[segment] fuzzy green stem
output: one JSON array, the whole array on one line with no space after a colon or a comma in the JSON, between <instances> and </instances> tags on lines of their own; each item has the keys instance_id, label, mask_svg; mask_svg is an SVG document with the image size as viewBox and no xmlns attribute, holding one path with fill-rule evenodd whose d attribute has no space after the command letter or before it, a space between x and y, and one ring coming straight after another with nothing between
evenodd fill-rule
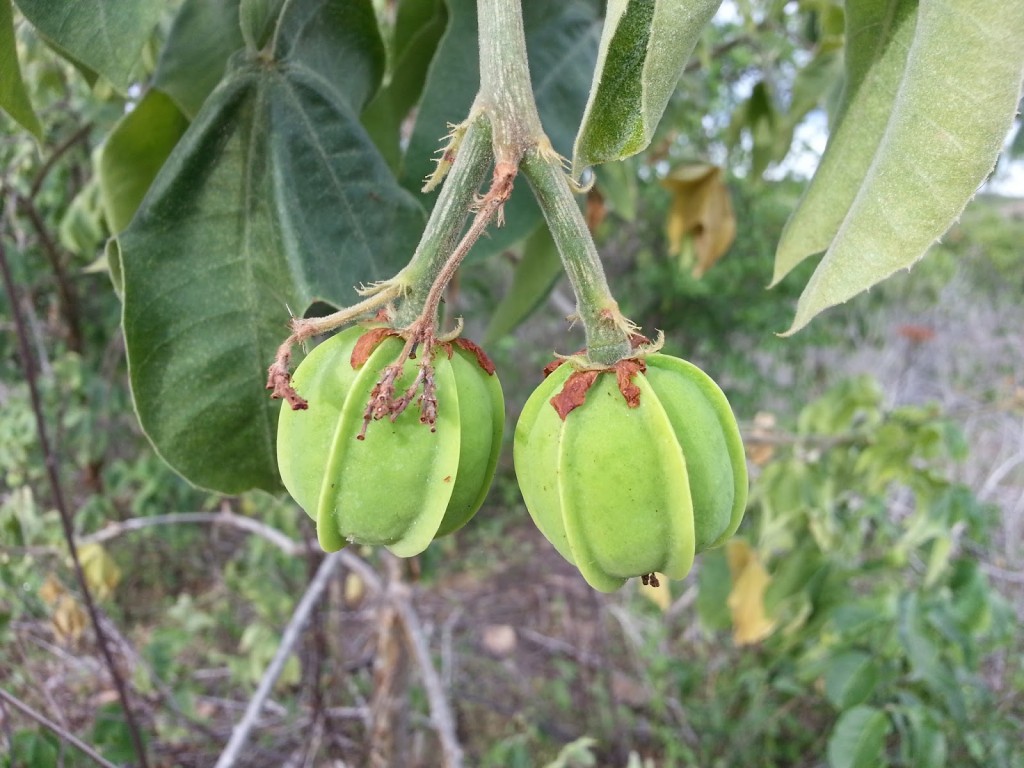
<instances>
[{"instance_id":1,"label":"fuzzy green stem","mask_svg":"<svg viewBox=\"0 0 1024 768\"><path fill-rule=\"evenodd\" d=\"M542 140L544 136L533 93L528 64L520 0L478 0L478 18L480 86L477 102L491 115L497 160L518 164L525 152Z\"/></svg>"},{"instance_id":2,"label":"fuzzy green stem","mask_svg":"<svg viewBox=\"0 0 1024 768\"><path fill-rule=\"evenodd\" d=\"M408 288L406 297L397 307L393 321L396 327L404 327L419 318L432 286L456 245L481 185L494 159L489 121L481 112L474 110L468 120L470 124L458 146L453 164L432 211L419 244L410 262L398 277Z\"/></svg>"},{"instance_id":3,"label":"fuzzy green stem","mask_svg":"<svg viewBox=\"0 0 1024 768\"><path fill-rule=\"evenodd\" d=\"M630 355L629 324L623 317L609 289L598 251L568 183L559 158L552 150L538 148L527 153L520 167L531 185L546 219L550 231L557 246L577 299L577 313L586 333L587 357L594 363L610 365Z\"/></svg>"}]
</instances>

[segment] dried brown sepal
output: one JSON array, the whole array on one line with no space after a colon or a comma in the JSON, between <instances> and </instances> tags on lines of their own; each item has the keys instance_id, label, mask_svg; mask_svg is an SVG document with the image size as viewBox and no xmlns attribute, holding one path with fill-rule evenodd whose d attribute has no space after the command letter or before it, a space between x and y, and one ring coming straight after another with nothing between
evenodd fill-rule
<instances>
[{"instance_id":1,"label":"dried brown sepal","mask_svg":"<svg viewBox=\"0 0 1024 768\"><path fill-rule=\"evenodd\" d=\"M353 369L357 369L363 366L366 362L371 354L382 341L389 336L396 336L399 334L394 330L387 327L370 329L357 340L353 348L350 358L350 362Z\"/></svg>"},{"instance_id":2,"label":"dried brown sepal","mask_svg":"<svg viewBox=\"0 0 1024 768\"><path fill-rule=\"evenodd\" d=\"M357 439L364 440L368 426L371 420L378 420L391 413L395 381L401 372L401 366L392 365L385 368L383 374L371 391L369 401L364 412L363 425Z\"/></svg>"},{"instance_id":3,"label":"dried brown sepal","mask_svg":"<svg viewBox=\"0 0 1024 768\"><path fill-rule=\"evenodd\" d=\"M600 374L615 372L619 391L630 408L637 408L640 404L641 389L631 381L633 377L646 371L646 365L641 359L623 359L603 370L585 370L577 371L570 375L560 391L550 402L563 421L572 410L584 404L587 393ZM548 366L551 370L545 369L545 375L556 369L563 361L559 360Z\"/></svg>"},{"instance_id":4,"label":"dried brown sepal","mask_svg":"<svg viewBox=\"0 0 1024 768\"><path fill-rule=\"evenodd\" d=\"M286 354L283 359L279 358L268 368L268 379L266 389L272 390L271 399L285 399L293 410L303 410L308 409L308 402L300 396L291 385L291 376L288 370L288 357Z\"/></svg>"},{"instance_id":5,"label":"dried brown sepal","mask_svg":"<svg viewBox=\"0 0 1024 768\"><path fill-rule=\"evenodd\" d=\"M480 367L489 375L493 375L496 369L493 362L482 348L474 342L468 339L458 337L452 341L457 346L475 356Z\"/></svg>"},{"instance_id":6,"label":"dried brown sepal","mask_svg":"<svg viewBox=\"0 0 1024 768\"><path fill-rule=\"evenodd\" d=\"M603 371L595 370L574 371L569 377L559 393L549 401L560 417L564 421L569 413L576 408L584 404L587 392Z\"/></svg>"},{"instance_id":7,"label":"dried brown sepal","mask_svg":"<svg viewBox=\"0 0 1024 768\"><path fill-rule=\"evenodd\" d=\"M565 358L557 358L544 367L543 372L543 377L546 378L558 368L566 361ZM585 347L578 350L568 357L577 357L585 355L587 351Z\"/></svg>"},{"instance_id":8,"label":"dried brown sepal","mask_svg":"<svg viewBox=\"0 0 1024 768\"><path fill-rule=\"evenodd\" d=\"M655 588L660 587L660 581L655 573L648 573L641 576L642 583L646 586L650 586Z\"/></svg>"},{"instance_id":9,"label":"dried brown sepal","mask_svg":"<svg viewBox=\"0 0 1024 768\"><path fill-rule=\"evenodd\" d=\"M641 359L626 359L618 361L613 367L616 374L618 387L629 408L637 408L640 404L641 389L632 382L632 377L638 374L643 374L646 370L646 366Z\"/></svg>"},{"instance_id":10,"label":"dried brown sepal","mask_svg":"<svg viewBox=\"0 0 1024 768\"><path fill-rule=\"evenodd\" d=\"M636 349L646 345L650 345L652 340L640 333L632 333L629 337L630 344L633 349Z\"/></svg>"}]
</instances>

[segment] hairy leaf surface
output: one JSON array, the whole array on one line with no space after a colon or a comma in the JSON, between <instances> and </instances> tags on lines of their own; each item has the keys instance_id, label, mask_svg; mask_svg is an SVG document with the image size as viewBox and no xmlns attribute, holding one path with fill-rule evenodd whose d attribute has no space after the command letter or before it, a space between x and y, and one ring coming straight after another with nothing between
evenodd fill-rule
<instances>
[{"instance_id":1,"label":"hairy leaf surface","mask_svg":"<svg viewBox=\"0 0 1024 768\"><path fill-rule=\"evenodd\" d=\"M229 56L244 46L239 19L239 0L186 0L175 18L167 39L162 49L154 77L154 84L173 98L180 109L190 120L195 117L203 103L223 76Z\"/></svg>"},{"instance_id":2,"label":"hairy leaf surface","mask_svg":"<svg viewBox=\"0 0 1024 768\"><path fill-rule=\"evenodd\" d=\"M989 174L1016 113L1024 70L1024 6L993 0L925 0L920 5L913 39L885 131L839 229L799 300L796 316L788 334L800 329L825 308L841 303L897 271L911 266L948 229ZM866 130L852 104L843 120L859 132ZM866 78L859 91L868 87Z\"/></svg>"},{"instance_id":3,"label":"hairy leaf surface","mask_svg":"<svg viewBox=\"0 0 1024 768\"><path fill-rule=\"evenodd\" d=\"M165 5L161 0L136 0L128 3L110 0L18 0L17 4L25 16L43 36L54 43L57 49L107 78L115 87L123 91L129 86L131 73L138 59L141 48L153 30Z\"/></svg>"},{"instance_id":4,"label":"hairy leaf surface","mask_svg":"<svg viewBox=\"0 0 1024 768\"><path fill-rule=\"evenodd\" d=\"M704 28L720 6L722 0L609 0L597 64L582 124L575 142L573 160L573 175L578 177L584 168L594 164L625 158L640 152L649 144L682 72Z\"/></svg>"},{"instance_id":5,"label":"hairy leaf surface","mask_svg":"<svg viewBox=\"0 0 1024 768\"><path fill-rule=\"evenodd\" d=\"M849 4L846 13L845 84L837 121L818 167L798 207L787 223L777 248L773 281L774 285L806 258L827 249L837 233L861 186L882 140L902 78L916 23L917 0L864 0Z\"/></svg>"},{"instance_id":6,"label":"hairy leaf surface","mask_svg":"<svg viewBox=\"0 0 1024 768\"><path fill-rule=\"evenodd\" d=\"M124 288L124 325L133 393L141 423L163 458L194 483L229 493L252 487L278 489L274 442L278 410L263 388L267 368L286 333L289 310L300 314L316 299L340 306L355 300L354 284L391 276L414 248L423 215L415 203L396 183L358 121L357 114L378 83L384 60L371 6L367 0L298 0L288 5L279 23L271 60L255 55L238 60L209 98L159 174L130 226L120 239Z\"/></svg>"}]
</instances>

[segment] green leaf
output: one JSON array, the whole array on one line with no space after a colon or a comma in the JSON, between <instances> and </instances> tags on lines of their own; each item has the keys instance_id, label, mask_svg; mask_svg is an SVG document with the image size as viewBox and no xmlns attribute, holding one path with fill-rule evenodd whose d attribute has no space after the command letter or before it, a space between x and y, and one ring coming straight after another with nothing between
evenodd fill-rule
<instances>
[{"instance_id":1,"label":"green leaf","mask_svg":"<svg viewBox=\"0 0 1024 768\"><path fill-rule=\"evenodd\" d=\"M394 32L391 47L391 65L387 84L381 89L363 112L362 121L382 153L396 171L401 167L400 126L422 94L430 64L447 24L447 13L443 0L405 0L398 5Z\"/></svg>"},{"instance_id":2,"label":"green leaf","mask_svg":"<svg viewBox=\"0 0 1024 768\"><path fill-rule=\"evenodd\" d=\"M785 130L768 83L763 80L753 86L750 97L738 106L730 122L726 135L726 140L730 147L738 144L744 130L750 133L751 147L751 176L758 179L773 161L779 159L777 148L780 141L780 131L783 135Z\"/></svg>"},{"instance_id":3,"label":"green leaf","mask_svg":"<svg viewBox=\"0 0 1024 768\"><path fill-rule=\"evenodd\" d=\"M825 673L825 693L830 702L839 710L845 710L862 703L870 697L878 683L879 675L879 668L872 655L858 651L847 651L830 658Z\"/></svg>"},{"instance_id":4,"label":"green leaf","mask_svg":"<svg viewBox=\"0 0 1024 768\"><path fill-rule=\"evenodd\" d=\"M161 52L154 77L154 86L167 93L190 120L195 117L203 103L223 76L229 56L244 46L239 20L239 0L186 0L177 14Z\"/></svg>"},{"instance_id":5,"label":"green leaf","mask_svg":"<svg viewBox=\"0 0 1024 768\"><path fill-rule=\"evenodd\" d=\"M903 74L916 23L917 0L861 0L848 4L846 11L845 84L834 127L824 154L802 200L786 225L777 248L772 286L777 283L808 256L825 250L833 240L854 200L881 142Z\"/></svg>"},{"instance_id":6,"label":"green leaf","mask_svg":"<svg viewBox=\"0 0 1024 768\"><path fill-rule=\"evenodd\" d=\"M168 95L154 88L149 90L136 106L117 123L97 153L96 168L103 206L110 231L118 234L127 227L153 180L188 127L188 121Z\"/></svg>"},{"instance_id":7,"label":"green leaf","mask_svg":"<svg viewBox=\"0 0 1024 768\"><path fill-rule=\"evenodd\" d=\"M827 751L830 768L876 768L886 764L883 758L886 735L890 732L891 724L884 711L868 706L858 706L844 712L838 720L829 739Z\"/></svg>"},{"instance_id":8,"label":"green leaf","mask_svg":"<svg viewBox=\"0 0 1024 768\"><path fill-rule=\"evenodd\" d=\"M559 252L546 225L542 225L524 242L522 258L515 271L512 286L493 312L484 343L493 344L516 328L547 297L563 270Z\"/></svg>"},{"instance_id":9,"label":"green leaf","mask_svg":"<svg viewBox=\"0 0 1024 768\"><path fill-rule=\"evenodd\" d=\"M240 31L246 45L250 51L257 51L262 49L270 39L282 10L285 0L241 0L239 10Z\"/></svg>"},{"instance_id":10,"label":"green leaf","mask_svg":"<svg viewBox=\"0 0 1024 768\"><path fill-rule=\"evenodd\" d=\"M924 707L908 708L907 715L911 727L910 734L912 764L917 768L943 768L947 762L947 742L944 734L936 723L931 711Z\"/></svg>"},{"instance_id":11,"label":"green leaf","mask_svg":"<svg viewBox=\"0 0 1024 768\"><path fill-rule=\"evenodd\" d=\"M639 194L635 161L625 161L601 166L595 170L597 188L611 211L626 221L632 222L636 219Z\"/></svg>"},{"instance_id":12,"label":"green leaf","mask_svg":"<svg viewBox=\"0 0 1024 768\"><path fill-rule=\"evenodd\" d=\"M839 230L799 300L790 334L806 325L816 314L861 292L901 268L910 268L956 219L991 170L1016 113L1024 77L1024 6L1016 4L1008 8L1002 0L924 0L920 6L912 46L882 141ZM843 122L855 118L848 112Z\"/></svg>"},{"instance_id":13,"label":"green leaf","mask_svg":"<svg viewBox=\"0 0 1024 768\"><path fill-rule=\"evenodd\" d=\"M524 25L533 89L544 128L556 150L565 155L569 151L586 102L586 95L597 54L600 23L592 4L583 0L532 0L524 6ZM447 0L449 11L448 27L431 65L401 174L402 184L417 192L433 169L433 159L442 139L448 132L448 124L465 120L479 86L476 8L476 0ZM490 230L488 238L479 240L473 251L475 258L497 253L515 244L535 229L543 219L525 181L518 181L512 197L505 207L505 227ZM428 198L426 205L431 207L437 193Z\"/></svg>"},{"instance_id":14,"label":"green leaf","mask_svg":"<svg viewBox=\"0 0 1024 768\"><path fill-rule=\"evenodd\" d=\"M102 75L121 91L126 91L141 50L156 25L165 4L159 0L137 0L128 3L112 0L17 0L18 6L24 15L44 37L53 42L59 50Z\"/></svg>"},{"instance_id":15,"label":"green leaf","mask_svg":"<svg viewBox=\"0 0 1024 768\"><path fill-rule=\"evenodd\" d=\"M732 580L724 548L709 551L701 554L698 575L698 595L696 603L698 615L703 626L710 631L719 631L729 629L732 622L728 599L732 586Z\"/></svg>"},{"instance_id":16,"label":"green leaf","mask_svg":"<svg viewBox=\"0 0 1024 768\"><path fill-rule=\"evenodd\" d=\"M263 389L267 368L286 333L289 309L300 314L317 299L339 306L356 300L353 284L391 276L412 251L423 222L421 211L407 193L400 189L358 122L357 112L373 89L383 63L379 37L359 37L374 15L368 0L294 0L281 19L274 67L257 56L241 60L213 93L160 172L120 242L124 289L124 327L133 395L140 422L161 455L192 483L230 493L253 487L279 489L275 455L277 408ZM342 83L335 80L340 67L348 72Z\"/></svg>"},{"instance_id":17,"label":"green leaf","mask_svg":"<svg viewBox=\"0 0 1024 768\"><path fill-rule=\"evenodd\" d=\"M575 142L572 165L574 177L593 164L625 158L642 151L649 143L688 60L702 32L721 4L721 0L609 0L597 64L584 117Z\"/></svg>"},{"instance_id":18,"label":"green leaf","mask_svg":"<svg viewBox=\"0 0 1024 768\"><path fill-rule=\"evenodd\" d=\"M0 0L0 70L5 74L0 80L0 108L7 112L14 120L41 141L43 134L42 127L33 109L21 75L14 32L12 7L9 0Z\"/></svg>"}]
</instances>

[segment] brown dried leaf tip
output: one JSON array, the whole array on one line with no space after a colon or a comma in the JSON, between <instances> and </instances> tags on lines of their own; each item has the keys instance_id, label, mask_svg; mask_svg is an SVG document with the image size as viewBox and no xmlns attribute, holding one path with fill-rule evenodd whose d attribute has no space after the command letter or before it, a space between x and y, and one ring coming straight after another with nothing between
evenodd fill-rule
<instances>
[{"instance_id":1,"label":"brown dried leaf tip","mask_svg":"<svg viewBox=\"0 0 1024 768\"><path fill-rule=\"evenodd\" d=\"M640 406L640 388L632 382L632 377L638 374L643 374L646 370L646 365L642 360L634 359L627 359L617 362L613 367L616 374L618 387L627 404L631 409Z\"/></svg>"},{"instance_id":2,"label":"brown dried leaf tip","mask_svg":"<svg viewBox=\"0 0 1024 768\"><path fill-rule=\"evenodd\" d=\"M468 339L461 337L457 337L452 343L471 354L475 356L480 367L489 375L493 375L496 369L493 362L482 348L474 342Z\"/></svg>"},{"instance_id":3,"label":"brown dried leaf tip","mask_svg":"<svg viewBox=\"0 0 1024 768\"><path fill-rule=\"evenodd\" d=\"M576 408L584 404L587 392L603 371L595 370L574 371L569 377L560 392L549 401L554 408L563 422L569 413Z\"/></svg>"},{"instance_id":4,"label":"brown dried leaf tip","mask_svg":"<svg viewBox=\"0 0 1024 768\"><path fill-rule=\"evenodd\" d=\"M350 362L353 369L357 369L363 366L366 362L371 354L382 341L389 336L398 336L399 334L393 329L386 327L372 329L363 334L356 342L353 348L350 358Z\"/></svg>"},{"instance_id":5,"label":"brown dried leaf tip","mask_svg":"<svg viewBox=\"0 0 1024 768\"><path fill-rule=\"evenodd\" d=\"M584 404L587 393L600 374L615 372L618 387L627 405L631 408L637 408L640 404L641 389L631 381L634 376L646 372L646 365L640 359L623 359L604 370L587 370L577 371L569 376L562 389L550 402L563 421L572 410Z\"/></svg>"}]
</instances>

